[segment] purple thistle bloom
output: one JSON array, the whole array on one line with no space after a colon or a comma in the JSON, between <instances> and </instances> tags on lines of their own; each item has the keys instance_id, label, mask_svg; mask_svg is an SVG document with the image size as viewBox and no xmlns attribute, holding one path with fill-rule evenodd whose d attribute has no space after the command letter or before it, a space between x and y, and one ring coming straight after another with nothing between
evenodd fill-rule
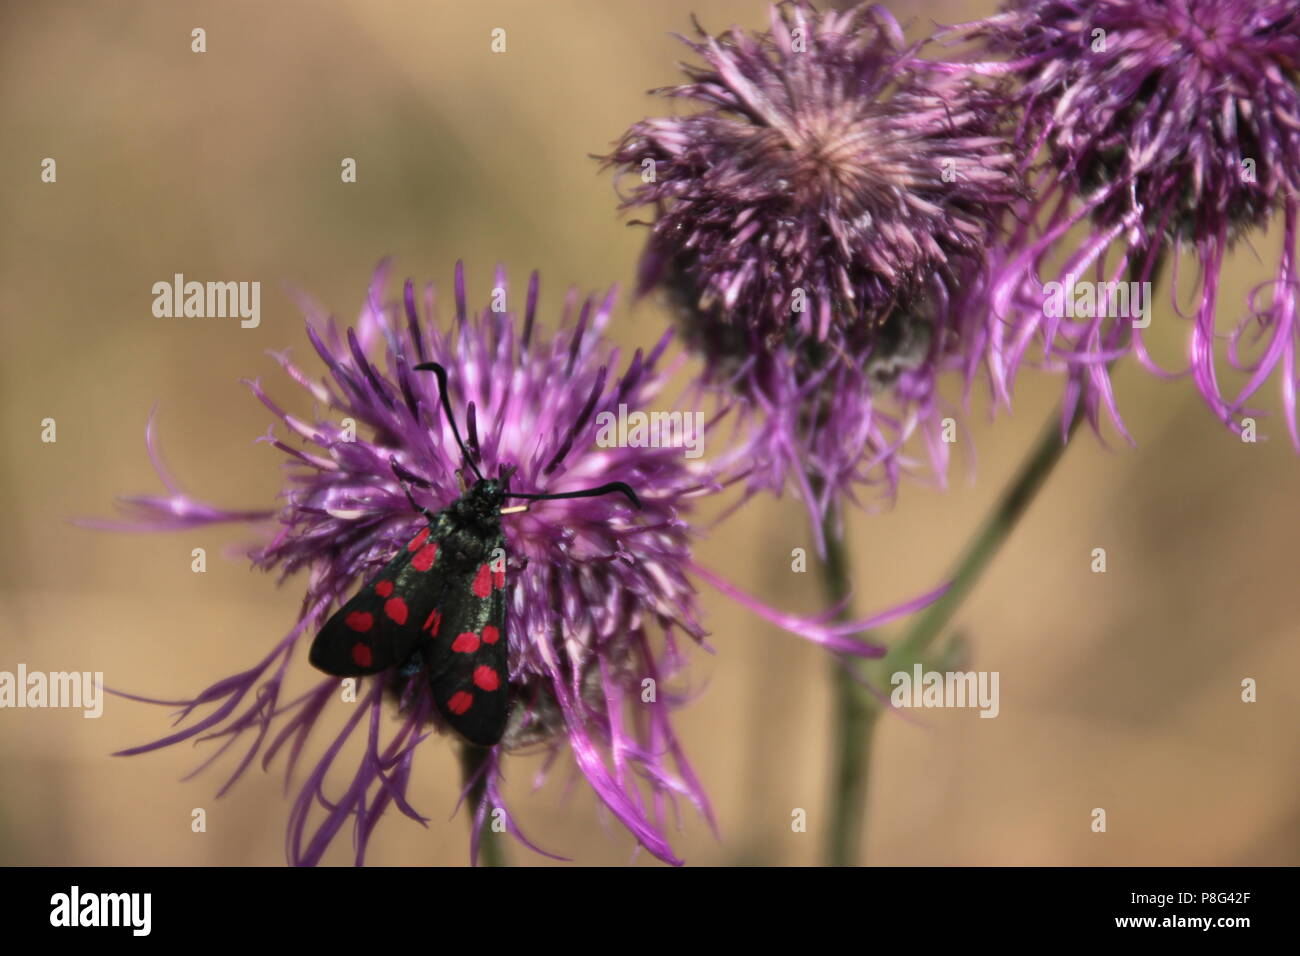
<instances>
[{"instance_id":1,"label":"purple thistle bloom","mask_svg":"<svg viewBox=\"0 0 1300 956\"><path fill-rule=\"evenodd\" d=\"M500 788L503 754L520 748L542 748L552 761L566 747L600 799L646 849L664 861L678 863L665 834L667 818L683 798L713 823L707 799L675 736L669 713L686 699L672 687L685 662L684 648L704 637L689 572L697 573L775 623L838 652L874 656L883 651L851 636L916 609L939 596L937 591L863 622L829 623L780 614L739 593L690 561L693 499L720 489L712 466L689 460L675 447L598 447L596 422L603 411L643 408L663 389L677 363L663 363L671 332L646 355L638 349L621 376L612 373L619 356L601 337L614 300L569 297L559 331L548 337L535 322L539 280L531 276L520 324L514 311L467 311L463 271L456 266L454 328L444 335L434 319L434 288L425 288L422 312L409 280L401 303L383 302L386 267L379 268L356 328L341 332L332 320L310 313L306 333L330 374L317 382L284 354L277 356L285 372L316 399L318 414L311 423L284 412L255 381L248 386L304 448L285 443L271 430L263 440L289 456L283 506L276 512L229 512L192 502L161 466L152 425L147 432L148 450L168 495L126 499L133 521L98 526L161 531L224 522L275 522L270 541L249 553L256 567L287 575L307 571L306 591L297 623L257 665L214 684L189 701L151 701L181 707L177 722L193 721L163 739L122 752L133 755L191 739L224 741L204 767L244 738L245 748L222 793L260 756L264 768L283 752L289 781L324 710L341 693L338 677L321 678L307 692L288 699L283 687L302 638L311 639L335 610L423 526L396 476L411 482L418 505L437 510L459 497L462 460L431 375L411 371L419 363L444 364L466 441L485 476L513 466L512 491L551 494L621 480L636 490L644 509L633 513L620 496L539 502L503 522L509 553L507 624L510 690L514 704L504 739L489 751L480 771L481 802L470 809L480 823L491 808L504 808ZM293 864L314 864L350 820L358 865L379 817L390 807L424 824L407 791L417 744L443 725L423 675L404 668L363 680L346 723L302 783L291 813L285 851ZM342 794L327 794L325 783L349 738L360 732L365 749ZM646 679L656 682L656 702L641 699ZM396 725L382 717L394 697L399 715ZM533 849L509 814L506 829ZM507 278L499 269L494 286L504 294ZM474 826L470 852L476 857L480 827Z\"/></svg>"},{"instance_id":2,"label":"purple thistle bloom","mask_svg":"<svg viewBox=\"0 0 1300 956\"><path fill-rule=\"evenodd\" d=\"M1297 215L1300 211L1300 8L1291 0L1018 0L996 17L954 27L953 33L977 38L1006 61L976 68L1016 77L1022 121L1018 142L1029 159L1044 151L1036 182L1037 197L1024 211L1024 226L1011 243L993 289L992 333L1005 360L999 392L1007 395L1016 366L1035 339L1044 344L1046 363L1072 371L1072 397L1082 397L1095 426L1101 402L1123 430L1110 388L1107 363L1131 349L1148 368L1167 376L1148 356L1133 316L1090 316L1066 321L1044 314L1039 273L1047 256L1059 257L1067 231L1084 222L1091 228L1083 240L1069 247L1058 275L1112 281L1150 281L1160 265L1190 251L1199 269L1188 352L1191 375L1217 416L1237 428L1246 402L1280 366L1288 429L1298 448L1295 397ZM1227 338L1226 359L1249 377L1236 397L1225 397L1216 372L1216 299L1224 257L1235 240L1281 216L1285 246L1274 279L1250 295L1249 314Z\"/></svg>"},{"instance_id":3,"label":"purple thistle bloom","mask_svg":"<svg viewBox=\"0 0 1300 956\"><path fill-rule=\"evenodd\" d=\"M820 12L802 0L772 6L769 31L749 36L738 30L684 41L705 63L684 67L689 83L654 92L691 103L695 112L634 123L605 162L638 180L622 206L650 206L655 214L642 263L639 292L661 286L674 301L689 343L706 357L708 382L726 386L747 401L742 415L754 426L752 484L778 490L793 478L818 519L857 483L879 483L892 493L902 470L913 466L901 447L918 428L925 437L934 471L943 476L947 448L939 439L934 378L940 369L971 364L964 320L952 301L978 280L983 257L998 222L1021 191L1005 127L1008 111L998 83L929 68L884 8L864 5L844 13Z\"/></svg>"}]
</instances>

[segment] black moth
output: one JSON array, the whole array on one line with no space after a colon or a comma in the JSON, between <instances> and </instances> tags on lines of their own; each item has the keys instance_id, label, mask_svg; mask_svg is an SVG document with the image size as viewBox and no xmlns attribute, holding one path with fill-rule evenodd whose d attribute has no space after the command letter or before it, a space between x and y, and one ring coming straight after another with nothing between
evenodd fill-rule
<instances>
[{"instance_id":1,"label":"black moth","mask_svg":"<svg viewBox=\"0 0 1300 956\"><path fill-rule=\"evenodd\" d=\"M382 570L329 619L313 642L309 658L314 667L336 676L374 675L393 667L425 666L435 703L447 723L469 742L482 746L493 746L504 734L509 713L508 651L506 627L506 545L501 526L502 505L507 498L540 500L596 496L616 492L626 495L637 508L641 506L632 489L621 481L586 490L554 494L525 494L508 492L508 473L502 479L484 479L460 437L449 403L446 370L434 362L414 367L437 375L441 403L464 459L478 478L473 487L437 514L410 502L429 522Z\"/></svg>"}]
</instances>

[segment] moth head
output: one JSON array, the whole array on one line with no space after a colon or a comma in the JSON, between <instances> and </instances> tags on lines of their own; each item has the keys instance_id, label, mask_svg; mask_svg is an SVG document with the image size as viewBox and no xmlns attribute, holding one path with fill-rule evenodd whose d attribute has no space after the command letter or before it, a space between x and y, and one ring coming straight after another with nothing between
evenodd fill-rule
<instances>
[{"instance_id":1,"label":"moth head","mask_svg":"<svg viewBox=\"0 0 1300 956\"><path fill-rule=\"evenodd\" d=\"M487 526L495 525L498 521L505 490L505 483L499 479L485 479L477 480L466 495L460 500L461 509L464 516Z\"/></svg>"}]
</instances>

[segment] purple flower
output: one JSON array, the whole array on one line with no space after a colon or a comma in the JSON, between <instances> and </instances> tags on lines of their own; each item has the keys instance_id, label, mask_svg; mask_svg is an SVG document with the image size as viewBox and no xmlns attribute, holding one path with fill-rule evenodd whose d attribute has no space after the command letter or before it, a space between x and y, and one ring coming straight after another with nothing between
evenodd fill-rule
<instances>
[{"instance_id":1,"label":"purple flower","mask_svg":"<svg viewBox=\"0 0 1300 956\"><path fill-rule=\"evenodd\" d=\"M1151 370L1161 372L1146 354L1141 322L1133 315L1045 316L1040 276L1046 258L1065 259L1056 275L1108 281L1151 281L1162 264L1193 255L1196 288L1188 350L1190 372L1216 415L1237 427L1246 402L1280 366L1289 431L1300 448L1295 412L1296 282L1295 250L1300 194L1300 12L1293 0L1019 0L991 19L957 26L952 32L977 38L1006 61L979 66L1019 80L1020 141L1026 156L1039 156L1035 201L1022 210L1024 225L1011 243L994 284L991 332L1005 361L1000 391L1006 396L1017 365L1036 340L1043 345L1045 362L1072 372L1072 398L1081 396L1095 425L1103 402L1122 429L1108 379L1108 362L1132 349ZM1284 249L1273 280L1253 292L1246 316L1223 343L1215 331L1217 295L1223 261L1233 242L1277 218L1283 222ZM1225 396L1218 377L1220 343L1230 364L1247 373L1247 383L1236 396ZM1083 222L1089 227L1082 240L1067 244L1067 233Z\"/></svg>"},{"instance_id":2,"label":"purple flower","mask_svg":"<svg viewBox=\"0 0 1300 956\"><path fill-rule=\"evenodd\" d=\"M934 469L942 476L947 446L939 439L934 378L942 368L972 364L963 320L952 301L977 283L984 254L1000 218L1020 192L1015 160L1003 131L1008 115L999 85L955 72L936 71L903 42L898 25L882 7L863 5L845 13L821 12L797 0L772 7L769 31L749 36L738 30L685 42L705 63L684 67L688 83L655 92L695 107L685 115L644 120L630 127L606 161L635 183L622 205L650 207L655 215L641 267L640 292L660 286L671 295L689 343L706 357L708 382L728 387L747 401L743 411L753 425L754 484L778 490L792 477L817 518L858 483L880 483L890 492L910 462L901 447L918 428L925 437Z\"/></svg>"},{"instance_id":3,"label":"purple flower","mask_svg":"<svg viewBox=\"0 0 1300 956\"><path fill-rule=\"evenodd\" d=\"M539 280L530 279L521 322L512 310L467 310L463 273L457 265L453 329L445 335L434 318L434 289L425 289L423 315L409 280L401 304L382 301L386 269L378 270L355 331L310 313L306 332L329 375L316 381L286 355L278 356L285 373L314 397L319 412L310 423L283 411L256 382L247 383L298 444L269 432L263 440L289 456L284 502L277 512L227 512L188 500L163 470L150 427L148 448L168 495L127 499L134 529L178 529L225 521L275 522L270 541L250 552L254 565L282 576L306 571L306 589L298 621L260 662L187 700L172 701L188 724L168 737L123 753L140 753L193 738L224 741L209 763L243 739L245 746L227 788L260 756L264 768L281 753L292 777L322 712L340 697L340 680L328 676L297 697L285 694L290 664L335 610L424 525L397 477L411 483L416 504L438 510L458 498L462 456L440 406L435 378L412 368L427 361L445 365L462 433L484 476L513 467L512 492L557 493L620 481L635 489L643 507L635 512L621 496L548 501L502 519L509 551L507 625L512 712L504 739L489 751L468 791L480 793L475 820L504 805L500 789L503 756L516 748L568 751L603 803L651 854L678 863L665 834L667 819L684 799L712 822L707 799L680 748L669 714L685 700L678 685L687 647L704 637L689 572L697 572L765 616L840 653L880 654L849 635L915 609L938 595L928 595L870 621L833 624L781 615L740 594L690 560L693 500L720 488L711 466L685 458L680 447L603 447L596 426L603 413L646 408L675 371L664 359L670 334L615 373L619 357L601 337L614 300L569 297L559 331L549 336L535 321ZM363 680L345 725L299 787L286 839L290 862L314 865L341 828L351 822L358 864L377 820L390 807L424 824L407 791L417 745L443 724L423 675L404 668ZM325 781L354 732L364 737L364 752L342 793L326 793ZM509 287L500 270L494 282L498 308ZM396 706L399 721L382 720L384 708ZM507 811L508 832L527 843Z\"/></svg>"}]
</instances>

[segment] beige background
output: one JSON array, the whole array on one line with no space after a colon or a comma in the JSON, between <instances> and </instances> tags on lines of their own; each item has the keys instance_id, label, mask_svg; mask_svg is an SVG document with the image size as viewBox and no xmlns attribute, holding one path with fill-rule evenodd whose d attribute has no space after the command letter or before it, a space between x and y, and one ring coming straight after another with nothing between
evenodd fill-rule
<instances>
[{"instance_id":1,"label":"beige background","mask_svg":"<svg viewBox=\"0 0 1300 956\"><path fill-rule=\"evenodd\" d=\"M630 122L660 109L643 91L672 82L692 9L713 29L765 21L760 2L359 2L347 3L133 3L6 5L1 15L0 342L5 542L0 580L0 669L101 670L113 686L178 697L254 663L293 620L297 591L220 554L243 538L233 530L128 537L72 527L71 516L107 513L114 494L156 490L143 445L144 420L155 401L165 455L195 496L230 506L266 506L279 487L279 454L253 444L269 417L236 380L261 374L280 399L306 407L264 351L308 348L288 286L302 287L343 317L354 316L375 261L395 255L398 273L449 283L454 259L465 257L479 302L499 258L518 280L541 268L546 315L570 285L630 284L641 233L616 221L609 180L591 160ZM872 784L865 859L879 864L1294 864L1299 862L1296 550L1300 464L1275 420L1263 425L1276 440L1244 445L1218 426L1185 382L1165 384L1127 365L1116 376L1138 449L1082 436L955 622L972 640L974 666L1001 672L1002 716L930 712L923 726L885 719ZM112 699L100 721L63 711L0 711L0 863L280 864L287 805L279 776L254 771L219 802L220 768L180 783L204 752L185 747L125 760L108 753L166 732L165 710ZM679 717L680 733L717 807L722 840L691 814L674 842L689 863L815 863L822 835L829 707L826 658L707 591L702 595L718 654L696 654L697 701ZM1057 381L1027 373L1014 415L989 424L982 404L971 415L979 463L968 481L959 463L947 494L908 484L892 514L852 518L859 608L877 608L936 584L1052 409ZM787 609L816 609L817 580L790 574L789 549L810 544L795 502L759 500L700 547L700 559ZM628 861L632 840L616 825L602 826L584 786L566 799L562 776L530 796L531 760L508 763L514 811L536 841L592 865ZM448 821L458 784L449 748L435 740L422 749L414 799L434 819L427 831L397 816L379 828L372 863L464 863L465 820ZM263 281L262 325L153 319L151 285L179 271L192 278ZM1277 230L1229 264L1225 303L1268 274ZM655 306L622 303L613 334L629 347L653 340L665 319ZM1162 358L1177 361L1186 325L1163 310L1153 331ZM963 19L989 7L897 7L902 20ZM1239 703L1239 681L1258 678L1260 703ZM339 183L341 157L358 159L359 183ZM190 548L209 548L208 573L190 573ZM1093 547L1108 548L1109 574L1088 571ZM508 29L508 53L489 53L489 30ZM1109 833L1089 832L1089 811L1108 809ZM57 418L58 444L40 443L40 419ZM208 833L190 833L191 808L208 809ZM809 833L789 831L793 807L809 810ZM40 183L39 162L57 158L58 184ZM208 30L208 53L190 53L192 27ZM546 862L514 847L516 863ZM328 859L350 859L343 839Z\"/></svg>"}]
</instances>

